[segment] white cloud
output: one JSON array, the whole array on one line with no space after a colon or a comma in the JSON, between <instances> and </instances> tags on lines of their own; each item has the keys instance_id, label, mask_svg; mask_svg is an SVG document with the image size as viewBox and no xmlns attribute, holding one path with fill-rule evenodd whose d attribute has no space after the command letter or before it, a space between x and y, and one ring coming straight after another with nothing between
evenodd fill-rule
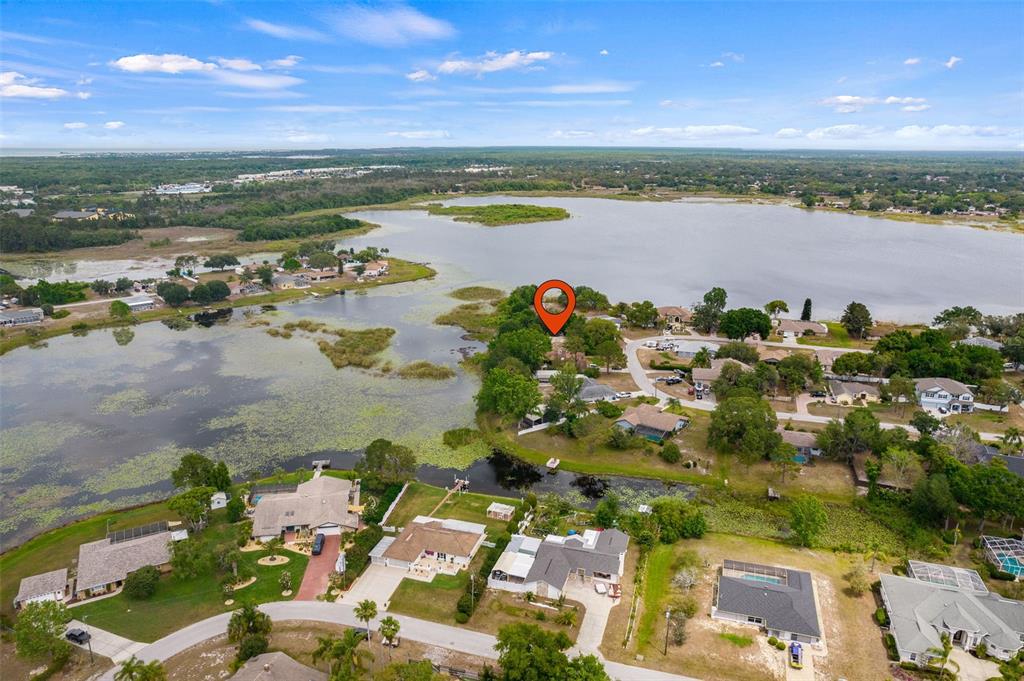
<instances>
[{"instance_id":1,"label":"white cloud","mask_svg":"<svg viewBox=\"0 0 1024 681\"><path fill-rule=\"evenodd\" d=\"M277 24L257 19L247 18L244 23L251 29L280 39L306 40L321 41L326 39L325 35L312 29L281 24Z\"/></svg>"},{"instance_id":2,"label":"white cloud","mask_svg":"<svg viewBox=\"0 0 1024 681\"><path fill-rule=\"evenodd\" d=\"M85 91L76 92L76 98L83 100L87 100L92 97L92 93Z\"/></svg>"},{"instance_id":3,"label":"white cloud","mask_svg":"<svg viewBox=\"0 0 1024 681\"><path fill-rule=\"evenodd\" d=\"M599 55L603 56L607 56L609 55L609 51L607 49L603 49L599 51Z\"/></svg>"},{"instance_id":4,"label":"white cloud","mask_svg":"<svg viewBox=\"0 0 1024 681\"><path fill-rule=\"evenodd\" d=\"M437 68L438 73L449 74L469 74L480 76L486 73L529 67L537 62L549 60L554 54L548 51L524 52L516 49L503 54L489 52L479 59L451 59L443 61Z\"/></svg>"},{"instance_id":5,"label":"white cloud","mask_svg":"<svg viewBox=\"0 0 1024 681\"><path fill-rule=\"evenodd\" d=\"M859 112L869 105L883 104L888 105L900 104L906 106L905 111L923 110L928 107L925 98L915 97L902 97L890 96L883 98L870 96L840 95L819 100L819 104L831 107L838 113L852 113ZM910 107L923 107L916 109Z\"/></svg>"},{"instance_id":6,"label":"white cloud","mask_svg":"<svg viewBox=\"0 0 1024 681\"><path fill-rule=\"evenodd\" d=\"M456 31L448 22L428 16L410 7L400 4L374 8L352 4L329 15L326 20L337 33L356 41L383 47L402 46L417 42L447 38L455 35Z\"/></svg>"},{"instance_id":7,"label":"white cloud","mask_svg":"<svg viewBox=\"0 0 1024 681\"><path fill-rule=\"evenodd\" d=\"M759 133L758 129L742 126L724 124L726 125L692 125L681 127L660 127L648 126L631 130L631 135L639 137L661 137L677 139L703 139L723 137L731 137L755 135Z\"/></svg>"},{"instance_id":8,"label":"white cloud","mask_svg":"<svg viewBox=\"0 0 1024 681\"><path fill-rule=\"evenodd\" d=\"M893 104L900 104L909 105L922 104L928 101L924 98L912 97L901 97L889 96L884 99L884 104L890 105Z\"/></svg>"},{"instance_id":9,"label":"white cloud","mask_svg":"<svg viewBox=\"0 0 1024 681\"><path fill-rule=\"evenodd\" d=\"M419 69L406 74L407 79L414 82L423 82L436 80L436 77L428 71L423 69Z\"/></svg>"},{"instance_id":10,"label":"white cloud","mask_svg":"<svg viewBox=\"0 0 1024 681\"><path fill-rule=\"evenodd\" d=\"M775 137L784 139L788 139L800 137L803 135L803 131L799 128L785 127L787 128L782 128L775 133Z\"/></svg>"},{"instance_id":11,"label":"white cloud","mask_svg":"<svg viewBox=\"0 0 1024 681\"><path fill-rule=\"evenodd\" d=\"M175 74L198 71L210 71L217 68L215 64L201 61L194 58L179 54L165 54L161 55L149 54L139 54L120 58L110 63L113 67L126 72L137 73L156 72L160 73Z\"/></svg>"},{"instance_id":12,"label":"white cloud","mask_svg":"<svg viewBox=\"0 0 1024 681\"><path fill-rule=\"evenodd\" d=\"M707 65L711 68L721 68L725 66L724 62L720 61L715 61Z\"/></svg>"},{"instance_id":13,"label":"white cloud","mask_svg":"<svg viewBox=\"0 0 1024 681\"><path fill-rule=\"evenodd\" d=\"M895 131L894 135L899 138L906 139L939 138L1015 137L1021 134L1022 130L995 126L957 125L944 124L933 126L921 126L915 125L905 126Z\"/></svg>"},{"instance_id":14,"label":"white cloud","mask_svg":"<svg viewBox=\"0 0 1024 681\"><path fill-rule=\"evenodd\" d=\"M921 63L921 59L917 57L911 57L904 60L903 65L917 65Z\"/></svg>"},{"instance_id":15,"label":"white cloud","mask_svg":"<svg viewBox=\"0 0 1024 681\"><path fill-rule=\"evenodd\" d=\"M76 82L76 86L82 86L89 85L93 82L93 78L89 77L81 76Z\"/></svg>"},{"instance_id":16,"label":"white cloud","mask_svg":"<svg viewBox=\"0 0 1024 681\"><path fill-rule=\"evenodd\" d=\"M279 68L284 69L296 66L303 58L297 55L289 55L285 57L268 62L268 67L273 68Z\"/></svg>"},{"instance_id":17,"label":"white cloud","mask_svg":"<svg viewBox=\"0 0 1024 681\"><path fill-rule=\"evenodd\" d=\"M807 133L807 137L814 140L825 139L841 139L845 140L861 138L876 134L881 131L881 128L855 124L843 124L827 127L817 128Z\"/></svg>"},{"instance_id":18,"label":"white cloud","mask_svg":"<svg viewBox=\"0 0 1024 681\"><path fill-rule=\"evenodd\" d=\"M952 56L943 64L947 69L951 69L955 67L959 62L963 61L962 58L956 56Z\"/></svg>"},{"instance_id":19,"label":"white cloud","mask_svg":"<svg viewBox=\"0 0 1024 681\"><path fill-rule=\"evenodd\" d=\"M0 97L9 98L42 99L56 99L68 95L66 90L59 88L39 85L39 79L29 78L15 71L0 72Z\"/></svg>"},{"instance_id":20,"label":"white cloud","mask_svg":"<svg viewBox=\"0 0 1024 681\"><path fill-rule=\"evenodd\" d=\"M505 102L477 102L477 105L484 106L498 106L507 105L537 108L559 108L582 107L597 107L626 106L632 104L631 100L625 99L608 100L586 99L577 99L573 100L521 100Z\"/></svg>"},{"instance_id":21,"label":"white cloud","mask_svg":"<svg viewBox=\"0 0 1024 681\"><path fill-rule=\"evenodd\" d=\"M415 140L432 139L446 139L450 137L450 133L445 130L416 130L412 131L393 131L385 133L390 137L399 137L405 139Z\"/></svg>"},{"instance_id":22,"label":"white cloud","mask_svg":"<svg viewBox=\"0 0 1024 681\"><path fill-rule=\"evenodd\" d=\"M901 110L905 112L918 112L927 110L931 108L931 105L925 104L917 104L913 105L909 105L901 107Z\"/></svg>"},{"instance_id":23,"label":"white cloud","mask_svg":"<svg viewBox=\"0 0 1024 681\"><path fill-rule=\"evenodd\" d=\"M303 80L289 75L262 73L247 73L223 70L217 70L210 74L215 80L228 85L250 89L269 90L275 90L282 89L303 83Z\"/></svg>"},{"instance_id":24,"label":"white cloud","mask_svg":"<svg viewBox=\"0 0 1024 681\"><path fill-rule=\"evenodd\" d=\"M261 66L247 59L241 58L217 58L216 61L222 68L238 71L256 71L263 70Z\"/></svg>"},{"instance_id":25,"label":"white cloud","mask_svg":"<svg viewBox=\"0 0 1024 681\"><path fill-rule=\"evenodd\" d=\"M723 59L728 59L736 63L740 63L744 62L745 58L743 54L729 51L723 53L722 56Z\"/></svg>"},{"instance_id":26,"label":"white cloud","mask_svg":"<svg viewBox=\"0 0 1024 681\"><path fill-rule=\"evenodd\" d=\"M308 67L309 70L318 72L340 74L371 75L394 75L399 72L390 66L379 64L361 64L359 65L312 65Z\"/></svg>"},{"instance_id":27,"label":"white cloud","mask_svg":"<svg viewBox=\"0 0 1024 681\"><path fill-rule=\"evenodd\" d=\"M73 130L83 129L89 126L84 122L68 122L63 124L64 129Z\"/></svg>"},{"instance_id":28,"label":"white cloud","mask_svg":"<svg viewBox=\"0 0 1024 681\"><path fill-rule=\"evenodd\" d=\"M119 129L125 126L125 123L122 121L108 121L102 126L106 129L110 130L114 130Z\"/></svg>"},{"instance_id":29,"label":"white cloud","mask_svg":"<svg viewBox=\"0 0 1024 681\"><path fill-rule=\"evenodd\" d=\"M314 133L303 130L293 130L286 133L285 138L287 141L295 143L324 143L330 140L329 135L318 133Z\"/></svg>"},{"instance_id":30,"label":"white cloud","mask_svg":"<svg viewBox=\"0 0 1024 681\"><path fill-rule=\"evenodd\" d=\"M550 137L558 139L583 139L595 137L594 131L584 130L554 130L550 136Z\"/></svg>"},{"instance_id":31,"label":"white cloud","mask_svg":"<svg viewBox=\"0 0 1024 681\"><path fill-rule=\"evenodd\" d=\"M464 91L487 94L520 93L567 94L573 95L584 94L606 94L632 91L636 86L632 83L617 81L603 81L605 82L582 83L570 83L545 86L493 87L463 87L458 89Z\"/></svg>"}]
</instances>

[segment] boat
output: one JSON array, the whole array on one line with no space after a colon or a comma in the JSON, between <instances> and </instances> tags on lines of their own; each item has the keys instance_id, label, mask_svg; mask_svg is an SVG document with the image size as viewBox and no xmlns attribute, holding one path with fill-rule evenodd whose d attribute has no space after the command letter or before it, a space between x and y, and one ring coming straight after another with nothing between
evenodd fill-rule
<instances>
[{"instance_id":1,"label":"boat","mask_svg":"<svg viewBox=\"0 0 1024 681\"><path fill-rule=\"evenodd\" d=\"M552 457L545 463L549 473L554 473L560 463L560 459Z\"/></svg>"}]
</instances>

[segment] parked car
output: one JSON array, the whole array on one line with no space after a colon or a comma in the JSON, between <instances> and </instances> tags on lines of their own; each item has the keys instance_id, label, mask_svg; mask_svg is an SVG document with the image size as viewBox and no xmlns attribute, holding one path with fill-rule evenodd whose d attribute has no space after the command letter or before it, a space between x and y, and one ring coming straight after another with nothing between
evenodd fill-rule
<instances>
[{"instance_id":1,"label":"parked car","mask_svg":"<svg viewBox=\"0 0 1024 681\"><path fill-rule=\"evenodd\" d=\"M803 661L802 647L800 643L795 641L790 643L789 650L789 663L791 667L799 669L803 668Z\"/></svg>"},{"instance_id":2,"label":"parked car","mask_svg":"<svg viewBox=\"0 0 1024 681\"><path fill-rule=\"evenodd\" d=\"M673 385L677 384L682 383L682 379L676 376L674 377L670 377L665 380L666 385Z\"/></svg>"},{"instance_id":3,"label":"parked car","mask_svg":"<svg viewBox=\"0 0 1024 681\"><path fill-rule=\"evenodd\" d=\"M312 556L320 555L323 549L325 541L325 535L321 533L317 533L315 537L313 542L312 549Z\"/></svg>"},{"instance_id":4,"label":"parked car","mask_svg":"<svg viewBox=\"0 0 1024 681\"><path fill-rule=\"evenodd\" d=\"M941 407L941 405L938 409L939 413L942 414L946 414L948 413L948 409L945 407Z\"/></svg>"},{"instance_id":5,"label":"parked car","mask_svg":"<svg viewBox=\"0 0 1024 681\"><path fill-rule=\"evenodd\" d=\"M396 635L393 639L386 638L382 638L382 646L389 646L395 648L399 647L400 643L400 637Z\"/></svg>"},{"instance_id":6,"label":"parked car","mask_svg":"<svg viewBox=\"0 0 1024 681\"><path fill-rule=\"evenodd\" d=\"M816 398L825 398L827 395L825 391L817 390L810 392L810 396Z\"/></svg>"},{"instance_id":7,"label":"parked car","mask_svg":"<svg viewBox=\"0 0 1024 681\"><path fill-rule=\"evenodd\" d=\"M82 629L78 628L73 628L66 632L65 637L68 640L79 645L83 645L89 642L91 638L90 634Z\"/></svg>"},{"instance_id":8,"label":"parked car","mask_svg":"<svg viewBox=\"0 0 1024 681\"><path fill-rule=\"evenodd\" d=\"M632 397L632 393L627 391L620 391L615 393L615 399L624 399Z\"/></svg>"}]
</instances>

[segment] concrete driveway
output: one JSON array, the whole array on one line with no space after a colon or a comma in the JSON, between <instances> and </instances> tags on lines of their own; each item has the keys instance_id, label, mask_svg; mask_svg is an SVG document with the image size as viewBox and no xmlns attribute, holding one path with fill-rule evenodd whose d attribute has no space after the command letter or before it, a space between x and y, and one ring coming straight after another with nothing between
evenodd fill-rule
<instances>
[{"instance_id":1,"label":"concrete driveway","mask_svg":"<svg viewBox=\"0 0 1024 681\"><path fill-rule=\"evenodd\" d=\"M599 650L604 634L607 623L613 607L617 606L621 599L612 599L607 594L603 595L597 593L594 589L592 583L580 583L576 581L569 581L564 590L567 599L582 603L586 609L585 615L580 627L580 630L574 650L590 652Z\"/></svg>"},{"instance_id":2,"label":"concrete driveway","mask_svg":"<svg viewBox=\"0 0 1024 681\"><path fill-rule=\"evenodd\" d=\"M316 600L317 596L323 594L327 591L329 576L335 567L340 550L340 535L326 535L324 545L320 554L315 556L310 556L301 584L294 600Z\"/></svg>"},{"instance_id":3,"label":"concrete driveway","mask_svg":"<svg viewBox=\"0 0 1024 681\"><path fill-rule=\"evenodd\" d=\"M999 667L993 662L976 658L971 655L962 649L954 647L950 655L950 659L955 662L961 667L957 678L963 681L983 681L993 678L1000 678Z\"/></svg>"},{"instance_id":4,"label":"concrete driveway","mask_svg":"<svg viewBox=\"0 0 1024 681\"><path fill-rule=\"evenodd\" d=\"M385 610L394 592L400 583L408 574L404 569L370 564L349 590L342 593L337 602L354 606L360 601L368 599L374 601L381 611Z\"/></svg>"},{"instance_id":5,"label":"concrete driveway","mask_svg":"<svg viewBox=\"0 0 1024 681\"><path fill-rule=\"evenodd\" d=\"M91 627L78 620L73 620L66 626L65 631L76 628L83 629L91 634L91 646L94 654L109 658L116 663L123 662L147 646L147 644L134 641L95 627ZM81 645L76 644L69 642L84 650L89 650L89 644Z\"/></svg>"}]
</instances>

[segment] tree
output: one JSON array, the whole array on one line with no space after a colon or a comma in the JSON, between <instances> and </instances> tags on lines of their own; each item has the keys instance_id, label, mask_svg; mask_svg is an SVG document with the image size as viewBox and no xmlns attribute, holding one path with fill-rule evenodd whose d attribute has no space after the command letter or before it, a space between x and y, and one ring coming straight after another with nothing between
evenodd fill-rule
<instances>
[{"instance_id":1,"label":"tree","mask_svg":"<svg viewBox=\"0 0 1024 681\"><path fill-rule=\"evenodd\" d=\"M796 498L790 506L790 526L800 546L811 547L824 529L828 520L827 514L823 505L817 498L811 496L803 495Z\"/></svg>"},{"instance_id":2,"label":"tree","mask_svg":"<svg viewBox=\"0 0 1024 681\"><path fill-rule=\"evenodd\" d=\"M196 487L181 493L171 498L167 503L168 509L176 513L182 518L188 521L192 527L193 531L200 529L203 525L210 508L211 496L215 490L211 487Z\"/></svg>"},{"instance_id":3,"label":"tree","mask_svg":"<svg viewBox=\"0 0 1024 681\"><path fill-rule=\"evenodd\" d=\"M800 320L803 321L811 321L812 313L812 301L810 298L806 298L803 304Z\"/></svg>"},{"instance_id":4,"label":"tree","mask_svg":"<svg viewBox=\"0 0 1024 681\"><path fill-rule=\"evenodd\" d=\"M120 300L116 300L110 303L109 310L110 316L115 319L124 320L128 319L131 315L131 309L127 304Z\"/></svg>"},{"instance_id":5,"label":"tree","mask_svg":"<svg viewBox=\"0 0 1024 681\"><path fill-rule=\"evenodd\" d=\"M227 518L229 522L234 523L239 521L244 517L246 505L241 496L235 495L227 502L226 509Z\"/></svg>"},{"instance_id":6,"label":"tree","mask_svg":"<svg viewBox=\"0 0 1024 681\"><path fill-rule=\"evenodd\" d=\"M742 340L752 335L757 334L763 339L767 338L771 331L771 321L767 314L753 308L738 308L722 313L719 323L719 329L721 333L732 339Z\"/></svg>"},{"instance_id":7,"label":"tree","mask_svg":"<svg viewBox=\"0 0 1024 681\"><path fill-rule=\"evenodd\" d=\"M709 368L711 365L711 354L707 347L701 347L693 357L690 364L691 368Z\"/></svg>"},{"instance_id":8,"label":"tree","mask_svg":"<svg viewBox=\"0 0 1024 681\"><path fill-rule=\"evenodd\" d=\"M293 272L297 271L302 268L301 262L297 259L293 257L288 257L281 263L281 267L285 270L289 272Z\"/></svg>"},{"instance_id":9,"label":"tree","mask_svg":"<svg viewBox=\"0 0 1024 681\"><path fill-rule=\"evenodd\" d=\"M279 585L282 591L282 592L286 592L291 591L292 587L292 580L291 571L285 570L280 574L279 579Z\"/></svg>"},{"instance_id":10,"label":"tree","mask_svg":"<svg viewBox=\"0 0 1024 681\"><path fill-rule=\"evenodd\" d=\"M604 528L614 528L617 524L620 512L619 497L613 493L609 493L599 502L595 509L594 516L594 522L597 527Z\"/></svg>"},{"instance_id":11,"label":"tree","mask_svg":"<svg viewBox=\"0 0 1024 681\"><path fill-rule=\"evenodd\" d=\"M854 454L875 448L881 440L881 428L878 420L868 408L860 407L849 412L842 422L833 420L818 434L817 445L827 457L851 461Z\"/></svg>"},{"instance_id":12,"label":"tree","mask_svg":"<svg viewBox=\"0 0 1024 681\"><path fill-rule=\"evenodd\" d=\"M357 620L363 622L366 628L366 634L368 641L370 638L369 622L377 616L378 612L377 606L375 602L369 599L366 599L358 602L354 610Z\"/></svg>"},{"instance_id":13,"label":"tree","mask_svg":"<svg viewBox=\"0 0 1024 681\"><path fill-rule=\"evenodd\" d=\"M941 635L941 646L928 648L927 652L931 655L929 662L930 666L939 668L939 681L944 681L947 677L946 675L947 667L950 667L950 674L949 678L955 681L960 670L960 665L950 658L953 648L952 642L948 633L943 632Z\"/></svg>"},{"instance_id":14,"label":"tree","mask_svg":"<svg viewBox=\"0 0 1024 681\"><path fill-rule=\"evenodd\" d=\"M576 300L576 304L579 309L591 311L604 310L610 307L609 301L606 295L587 286L578 286L574 289Z\"/></svg>"},{"instance_id":15,"label":"tree","mask_svg":"<svg viewBox=\"0 0 1024 681\"><path fill-rule=\"evenodd\" d=\"M127 277L121 277L116 280L114 286L115 290L120 293L128 291L132 289L134 285L133 281Z\"/></svg>"},{"instance_id":16,"label":"tree","mask_svg":"<svg viewBox=\"0 0 1024 681\"><path fill-rule=\"evenodd\" d=\"M983 320L983 315L978 309L972 306L956 306L946 309L934 317L933 325L946 328L959 325L970 327L981 327Z\"/></svg>"},{"instance_id":17,"label":"tree","mask_svg":"<svg viewBox=\"0 0 1024 681\"><path fill-rule=\"evenodd\" d=\"M575 365L568 361L551 377L550 382L552 389L552 394L548 404L561 413L568 411L571 417L578 416L583 410L583 406L578 397L579 392L583 384L583 380L576 373Z\"/></svg>"},{"instance_id":18,"label":"tree","mask_svg":"<svg viewBox=\"0 0 1024 681\"><path fill-rule=\"evenodd\" d=\"M511 356L519 360L533 371L537 370L543 364L546 354L551 351L551 337L535 327L528 327L514 330L500 334L490 343L488 359L492 362L491 366L495 366L500 360Z\"/></svg>"},{"instance_id":19,"label":"tree","mask_svg":"<svg viewBox=\"0 0 1024 681\"><path fill-rule=\"evenodd\" d=\"M873 325L873 321L870 313L867 307L860 302L852 301L845 309L840 321L851 337L859 338L865 338Z\"/></svg>"},{"instance_id":20,"label":"tree","mask_svg":"<svg viewBox=\"0 0 1024 681\"><path fill-rule=\"evenodd\" d=\"M212 269L217 269L221 271L228 267L236 267L240 265L239 260L233 255L227 254L211 255L204 263L204 267Z\"/></svg>"},{"instance_id":21,"label":"tree","mask_svg":"<svg viewBox=\"0 0 1024 681\"><path fill-rule=\"evenodd\" d=\"M228 284L220 280L212 280L205 285L211 302L215 302L223 300L229 297L231 292Z\"/></svg>"},{"instance_id":22,"label":"tree","mask_svg":"<svg viewBox=\"0 0 1024 681\"><path fill-rule=\"evenodd\" d=\"M921 435L932 435L938 430L941 425L941 421L927 412L920 410L914 413L910 421L910 425L914 427Z\"/></svg>"},{"instance_id":23,"label":"tree","mask_svg":"<svg viewBox=\"0 0 1024 681\"><path fill-rule=\"evenodd\" d=\"M863 562L858 560L844 576L847 582L849 591L851 595L859 597L870 590L870 584Z\"/></svg>"},{"instance_id":24,"label":"tree","mask_svg":"<svg viewBox=\"0 0 1024 681\"><path fill-rule=\"evenodd\" d=\"M262 285L269 288L272 284L274 275L274 269L269 265L262 265L256 269L256 274L259 278Z\"/></svg>"},{"instance_id":25,"label":"tree","mask_svg":"<svg viewBox=\"0 0 1024 681\"><path fill-rule=\"evenodd\" d=\"M393 617L389 615L382 618L379 624L379 632L382 638L394 645L401 627L399 622ZM389 646L389 659L390 661L391 649Z\"/></svg>"},{"instance_id":26,"label":"tree","mask_svg":"<svg viewBox=\"0 0 1024 681\"><path fill-rule=\"evenodd\" d=\"M212 487L216 490L225 492L229 490L231 486L231 477L225 461L219 461L214 467L208 481L206 486Z\"/></svg>"},{"instance_id":27,"label":"tree","mask_svg":"<svg viewBox=\"0 0 1024 681\"><path fill-rule=\"evenodd\" d=\"M354 681L360 677L358 672L361 668L363 659L371 654L367 651L360 650L358 646L365 636L364 632L354 629L346 629L340 637L318 637L318 645L312 655L314 663L324 659L329 662L330 678L334 681ZM418 681L415 676L408 681Z\"/></svg>"},{"instance_id":28,"label":"tree","mask_svg":"<svg viewBox=\"0 0 1024 681\"><path fill-rule=\"evenodd\" d=\"M707 532L707 522L700 508L682 499L671 497L660 497L651 502L652 511L651 515L657 524L660 541L666 544L671 544L681 539L702 537Z\"/></svg>"},{"instance_id":29,"label":"tree","mask_svg":"<svg viewBox=\"0 0 1024 681\"><path fill-rule=\"evenodd\" d=\"M109 281L99 279L91 282L90 287L93 291L100 295L108 295L114 287L113 283Z\"/></svg>"},{"instance_id":30,"label":"tree","mask_svg":"<svg viewBox=\"0 0 1024 681\"><path fill-rule=\"evenodd\" d=\"M1005 451L1012 453L1020 452L1024 441L1024 434L1019 427L1009 426L1000 437L1001 444Z\"/></svg>"},{"instance_id":31,"label":"tree","mask_svg":"<svg viewBox=\"0 0 1024 681\"><path fill-rule=\"evenodd\" d=\"M236 656L236 663L240 664L252 658L267 652L269 645L268 638L262 634L249 634L241 639Z\"/></svg>"},{"instance_id":32,"label":"tree","mask_svg":"<svg viewBox=\"0 0 1024 681\"><path fill-rule=\"evenodd\" d=\"M913 470L919 466L916 454L909 450L897 447L890 447L884 453L882 457L883 461L888 464L893 474L894 479L899 486L906 485Z\"/></svg>"},{"instance_id":33,"label":"tree","mask_svg":"<svg viewBox=\"0 0 1024 681\"><path fill-rule=\"evenodd\" d=\"M339 261L337 257L332 253L323 251L319 251L309 256L308 265L310 268L322 270L337 269Z\"/></svg>"},{"instance_id":34,"label":"tree","mask_svg":"<svg viewBox=\"0 0 1024 681\"><path fill-rule=\"evenodd\" d=\"M573 643L562 631L554 633L547 632L532 624L516 623L499 628L495 647L499 654L498 661L506 680L527 681L564 681L568 679L575 681L607 681L608 677L599 661L578 657L571 662L564 653Z\"/></svg>"},{"instance_id":35,"label":"tree","mask_svg":"<svg viewBox=\"0 0 1024 681\"><path fill-rule=\"evenodd\" d=\"M626 360L625 356L618 343L612 340L608 340L601 343L595 350L595 354L605 366L606 372L610 372L611 366L614 364L621 365L625 364Z\"/></svg>"},{"instance_id":36,"label":"tree","mask_svg":"<svg viewBox=\"0 0 1024 681\"><path fill-rule=\"evenodd\" d=\"M737 341L724 344L715 352L715 359L734 359L738 361L752 366L760 359L756 348L746 343Z\"/></svg>"},{"instance_id":37,"label":"tree","mask_svg":"<svg viewBox=\"0 0 1024 681\"><path fill-rule=\"evenodd\" d=\"M123 591L128 598L135 600L144 600L150 598L155 593L159 579L160 574L158 569L153 566L144 566L127 575L124 584Z\"/></svg>"},{"instance_id":38,"label":"tree","mask_svg":"<svg viewBox=\"0 0 1024 681\"><path fill-rule=\"evenodd\" d=\"M944 528L948 529L950 519L957 514L959 505L953 495L946 475L939 473L918 479L912 491L910 507L919 522L929 525L935 524L937 520L941 519Z\"/></svg>"},{"instance_id":39,"label":"tree","mask_svg":"<svg viewBox=\"0 0 1024 681\"><path fill-rule=\"evenodd\" d=\"M769 404L757 397L738 396L726 398L720 402L712 413L708 433L708 445L721 451L738 453L747 466L765 458L777 449L782 437L776 432L777 420L774 412Z\"/></svg>"},{"instance_id":40,"label":"tree","mask_svg":"<svg viewBox=\"0 0 1024 681\"><path fill-rule=\"evenodd\" d=\"M771 316L777 319L780 314L789 312L788 304L782 300L773 300L766 304L764 307L765 312Z\"/></svg>"},{"instance_id":41,"label":"tree","mask_svg":"<svg viewBox=\"0 0 1024 681\"><path fill-rule=\"evenodd\" d=\"M673 464L677 463L681 458L681 453L677 444L673 442L666 442L659 453L660 458L666 462L666 463Z\"/></svg>"},{"instance_id":42,"label":"tree","mask_svg":"<svg viewBox=\"0 0 1024 681\"><path fill-rule=\"evenodd\" d=\"M211 568L212 556L203 543L194 538L190 538L182 541L172 542L171 547L171 564L174 576L180 579L190 579L206 572Z\"/></svg>"},{"instance_id":43,"label":"tree","mask_svg":"<svg viewBox=\"0 0 1024 681\"><path fill-rule=\"evenodd\" d=\"M229 620L227 628L228 641L235 643L239 642L247 636L254 635L267 636L272 632L273 624L269 616L257 609L255 605L245 604L239 609L233 612Z\"/></svg>"},{"instance_id":44,"label":"tree","mask_svg":"<svg viewBox=\"0 0 1024 681\"><path fill-rule=\"evenodd\" d=\"M189 300L190 294L189 290L184 286L180 284L169 282L163 282L157 285L157 295L165 301L169 305L173 307L181 306Z\"/></svg>"},{"instance_id":45,"label":"tree","mask_svg":"<svg viewBox=\"0 0 1024 681\"><path fill-rule=\"evenodd\" d=\"M823 377L823 372L821 366L813 356L801 353L795 353L784 358L778 363L777 368L780 381L787 391L794 393L802 391L807 384L819 383Z\"/></svg>"},{"instance_id":46,"label":"tree","mask_svg":"<svg viewBox=\"0 0 1024 681\"><path fill-rule=\"evenodd\" d=\"M717 330L720 318L725 307L727 296L726 290L716 286L703 295L703 302L693 306L692 324L701 333L709 334Z\"/></svg>"},{"instance_id":47,"label":"tree","mask_svg":"<svg viewBox=\"0 0 1024 681\"><path fill-rule=\"evenodd\" d=\"M64 630L66 622L70 619L65 604L54 601L29 602L21 608L14 626L14 632L16 651L19 656L34 659L49 655L54 657L68 650L68 644L64 639Z\"/></svg>"},{"instance_id":48,"label":"tree","mask_svg":"<svg viewBox=\"0 0 1024 681\"><path fill-rule=\"evenodd\" d=\"M541 395L536 380L502 367L497 367L486 374L476 400L480 409L519 421L541 402Z\"/></svg>"},{"instance_id":49,"label":"tree","mask_svg":"<svg viewBox=\"0 0 1024 681\"><path fill-rule=\"evenodd\" d=\"M114 681L165 681L167 677L165 669L159 661L155 660L148 662L144 662L140 660L133 654L129 659L124 661L114 675Z\"/></svg>"},{"instance_id":50,"label":"tree","mask_svg":"<svg viewBox=\"0 0 1024 681\"><path fill-rule=\"evenodd\" d=\"M625 318L627 323L631 326L642 328L648 328L652 327L657 323L658 317L657 309L651 301L646 300L641 302L635 302L630 305L625 312Z\"/></svg>"},{"instance_id":51,"label":"tree","mask_svg":"<svg viewBox=\"0 0 1024 681\"><path fill-rule=\"evenodd\" d=\"M582 327L581 334L585 345L584 350L587 354L596 354L598 346L607 341L611 341L618 342L621 338L621 333L614 323L606 319L594 318L586 321Z\"/></svg>"},{"instance_id":52,"label":"tree","mask_svg":"<svg viewBox=\"0 0 1024 681\"><path fill-rule=\"evenodd\" d=\"M194 255L182 255L175 258L174 269L177 271L183 271L187 274L191 275L194 269L197 265L199 261L198 257Z\"/></svg>"},{"instance_id":53,"label":"tree","mask_svg":"<svg viewBox=\"0 0 1024 681\"><path fill-rule=\"evenodd\" d=\"M417 465L415 456L410 448L397 444L385 439L378 438L369 444L355 467L362 477L368 480L374 485L382 487L403 483L414 478Z\"/></svg>"},{"instance_id":54,"label":"tree","mask_svg":"<svg viewBox=\"0 0 1024 681\"><path fill-rule=\"evenodd\" d=\"M212 297L209 289L207 285L201 283L194 286L190 293L190 298L198 304L205 305L212 301Z\"/></svg>"},{"instance_id":55,"label":"tree","mask_svg":"<svg viewBox=\"0 0 1024 681\"><path fill-rule=\"evenodd\" d=\"M781 485L785 483L787 473L794 473L800 470L801 465L794 460L797 453L795 446L781 441L779 445L769 456L770 460L774 469L779 473Z\"/></svg>"},{"instance_id":56,"label":"tree","mask_svg":"<svg viewBox=\"0 0 1024 681\"><path fill-rule=\"evenodd\" d=\"M216 466L211 459L195 452L189 452L181 457L178 467L172 471L172 481L176 488L209 486L223 489L214 484ZM227 484L230 485L230 477Z\"/></svg>"},{"instance_id":57,"label":"tree","mask_svg":"<svg viewBox=\"0 0 1024 681\"><path fill-rule=\"evenodd\" d=\"M891 377L887 387L889 393L893 401L897 406L900 415L902 416L905 410L907 404L916 404L916 383L911 379L901 375L895 375Z\"/></svg>"}]
</instances>

